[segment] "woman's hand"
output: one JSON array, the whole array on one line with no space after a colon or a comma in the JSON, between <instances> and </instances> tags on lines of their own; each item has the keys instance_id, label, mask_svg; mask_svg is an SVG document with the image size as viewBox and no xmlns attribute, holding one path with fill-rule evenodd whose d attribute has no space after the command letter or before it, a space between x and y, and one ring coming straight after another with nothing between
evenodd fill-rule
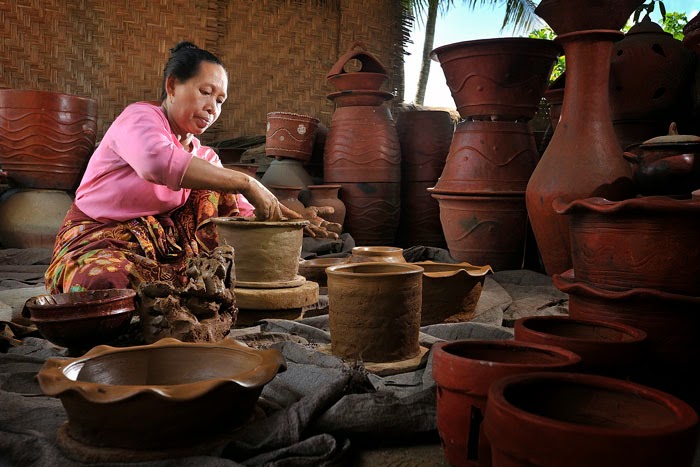
<instances>
[{"instance_id":1,"label":"woman's hand","mask_svg":"<svg viewBox=\"0 0 700 467\"><path fill-rule=\"evenodd\" d=\"M255 208L255 216L258 221L278 221L284 218L298 218L299 216L294 216L294 212L283 206L279 201L263 184L253 177L249 177L249 183L247 188L241 191L245 197Z\"/></svg>"},{"instance_id":2,"label":"woman's hand","mask_svg":"<svg viewBox=\"0 0 700 467\"><path fill-rule=\"evenodd\" d=\"M305 207L300 213L300 217L311 222L304 228L304 232L309 236L316 238L325 238L338 239L340 234L342 231L342 227L340 224L327 221L320 217L319 214L330 214L334 212L334 208L329 206L318 207L314 206Z\"/></svg>"}]
</instances>

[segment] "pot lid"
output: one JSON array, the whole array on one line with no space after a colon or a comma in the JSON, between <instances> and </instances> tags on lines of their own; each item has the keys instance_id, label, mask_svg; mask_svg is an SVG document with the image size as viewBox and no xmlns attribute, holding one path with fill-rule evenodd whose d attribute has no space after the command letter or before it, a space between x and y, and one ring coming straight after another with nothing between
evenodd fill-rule
<instances>
[{"instance_id":1,"label":"pot lid","mask_svg":"<svg viewBox=\"0 0 700 467\"><path fill-rule=\"evenodd\" d=\"M665 32L661 26L650 19L648 15L643 18L644 19L631 28L626 34L628 36L638 34L662 34L668 36L672 35L666 32Z\"/></svg>"},{"instance_id":2,"label":"pot lid","mask_svg":"<svg viewBox=\"0 0 700 467\"><path fill-rule=\"evenodd\" d=\"M360 41L354 41L351 45L347 52L339 58L327 74L327 78L337 75L345 73L344 67L350 60L355 59L361 63L361 68L358 72L368 72L386 74L387 70L381 62L372 54L368 52L364 43Z\"/></svg>"},{"instance_id":3,"label":"pot lid","mask_svg":"<svg viewBox=\"0 0 700 467\"><path fill-rule=\"evenodd\" d=\"M655 137L644 141L640 147L644 149L653 147L679 145L683 146L690 145L700 145L700 136L692 135L679 135L676 122L672 122L669 128L669 132L667 135Z\"/></svg>"}]
</instances>

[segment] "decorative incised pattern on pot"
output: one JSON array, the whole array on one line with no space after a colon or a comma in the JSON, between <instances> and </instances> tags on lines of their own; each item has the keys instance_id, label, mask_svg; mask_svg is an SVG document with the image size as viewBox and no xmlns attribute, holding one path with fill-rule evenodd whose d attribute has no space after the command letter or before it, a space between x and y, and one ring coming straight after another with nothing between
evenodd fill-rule
<instances>
[{"instance_id":1,"label":"decorative incised pattern on pot","mask_svg":"<svg viewBox=\"0 0 700 467\"><path fill-rule=\"evenodd\" d=\"M346 207L346 215L344 228L353 238L358 245L393 245L396 236L400 215L400 183L342 183L341 198Z\"/></svg>"}]
</instances>

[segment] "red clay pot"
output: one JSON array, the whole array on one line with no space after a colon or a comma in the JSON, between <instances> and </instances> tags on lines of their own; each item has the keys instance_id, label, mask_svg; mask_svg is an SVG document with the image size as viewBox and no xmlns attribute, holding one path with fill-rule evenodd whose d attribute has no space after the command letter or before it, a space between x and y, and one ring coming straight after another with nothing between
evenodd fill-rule
<instances>
[{"instance_id":1,"label":"red clay pot","mask_svg":"<svg viewBox=\"0 0 700 467\"><path fill-rule=\"evenodd\" d=\"M487 196L452 194L446 194L433 190L431 195L439 201L441 223L451 256L458 261L464 261L474 264L490 264L495 271L522 268L527 227L527 214L525 208L525 200L522 194L515 193L511 196Z\"/></svg>"},{"instance_id":2,"label":"red clay pot","mask_svg":"<svg viewBox=\"0 0 700 467\"><path fill-rule=\"evenodd\" d=\"M334 86L338 91L355 90L379 90L388 77L387 73L381 73L361 72L346 72L328 77L328 82Z\"/></svg>"},{"instance_id":3,"label":"red clay pot","mask_svg":"<svg viewBox=\"0 0 700 467\"><path fill-rule=\"evenodd\" d=\"M365 90L348 90L332 93L326 96L328 99L333 101L336 107L336 108L345 107L365 106L374 107L379 106L386 101L393 99L394 95L388 92L383 91Z\"/></svg>"},{"instance_id":4,"label":"red clay pot","mask_svg":"<svg viewBox=\"0 0 700 467\"><path fill-rule=\"evenodd\" d=\"M341 183L341 199L346 207L346 217L343 229L350 234L358 245L393 245L395 241L399 223L401 203L400 198L400 183L396 182L390 183L383 183L352 182L348 183Z\"/></svg>"},{"instance_id":5,"label":"red clay pot","mask_svg":"<svg viewBox=\"0 0 700 467\"><path fill-rule=\"evenodd\" d=\"M700 231L700 200L679 200L668 197L650 196L615 202L600 198L590 198L567 203L555 199L554 208L557 213L567 215L570 227L573 267L578 280L585 281L601 288L648 288L673 293L700 297L700 250L697 246L697 236Z\"/></svg>"},{"instance_id":6,"label":"red clay pot","mask_svg":"<svg viewBox=\"0 0 700 467\"><path fill-rule=\"evenodd\" d=\"M94 149L97 129L97 101L72 95L41 91L5 89L0 90L0 165L11 183L19 187L30 188L68 190L75 189L86 167L88 160Z\"/></svg>"},{"instance_id":7,"label":"red clay pot","mask_svg":"<svg viewBox=\"0 0 700 467\"><path fill-rule=\"evenodd\" d=\"M555 60L561 52L560 48L551 41L547 40L526 38L496 38L461 42L443 46L431 51L431 57L440 63L458 111L463 118L478 116L496 116L503 120L531 119L537 111Z\"/></svg>"},{"instance_id":8,"label":"red clay pot","mask_svg":"<svg viewBox=\"0 0 700 467\"><path fill-rule=\"evenodd\" d=\"M429 110L406 111L400 114L396 126L401 148L402 182L433 182L437 181L443 170L449 151L454 131L454 124L449 113L445 111Z\"/></svg>"},{"instance_id":9,"label":"red clay pot","mask_svg":"<svg viewBox=\"0 0 700 467\"><path fill-rule=\"evenodd\" d=\"M360 72L386 74L387 70L378 58L367 50L367 46L361 41L356 41L351 44L346 53L342 55L328 72L327 77L329 79L340 74L352 72ZM358 69L348 70L354 64L359 64Z\"/></svg>"},{"instance_id":10,"label":"red clay pot","mask_svg":"<svg viewBox=\"0 0 700 467\"><path fill-rule=\"evenodd\" d=\"M624 290L606 290L574 278L573 269L563 274L553 276L553 284L563 292L569 294L569 314L572 318L610 321L635 327L647 333L647 358L644 362L640 381L679 396L696 407L700 407L700 386L687 376L689 369L700 367L700 342L696 337L696 330L700 328L700 297L667 293L652 289L638 288Z\"/></svg>"},{"instance_id":11,"label":"red clay pot","mask_svg":"<svg viewBox=\"0 0 700 467\"><path fill-rule=\"evenodd\" d=\"M599 320L577 319L564 316L531 316L515 320L514 331L515 341L557 346L570 350L582 358L578 371L622 378L626 378L636 373L636 369L646 358L645 340L647 336L645 332L631 326Z\"/></svg>"},{"instance_id":12,"label":"red clay pot","mask_svg":"<svg viewBox=\"0 0 700 467\"><path fill-rule=\"evenodd\" d=\"M457 125L445 166L435 188L439 192L482 194L508 194L525 191L529 179L539 160L539 156L530 124L525 122L491 121L463 121Z\"/></svg>"},{"instance_id":13,"label":"red clay pot","mask_svg":"<svg viewBox=\"0 0 700 467\"><path fill-rule=\"evenodd\" d=\"M328 221L337 223L343 225L345 220L346 210L345 204L339 199L340 184L325 184L323 185L312 185L306 186L310 193L309 199L307 205L310 206L328 206L333 207L334 211L332 214L319 214L319 216Z\"/></svg>"},{"instance_id":14,"label":"red clay pot","mask_svg":"<svg viewBox=\"0 0 700 467\"><path fill-rule=\"evenodd\" d=\"M558 36L557 41L563 44L567 60L567 73L564 99L560 121L549 144L527 185L526 197L528 213L546 271L550 274L560 273L571 268L571 249L567 222L552 209L554 199L563 197L566 201L594 196L603 196L609 199L623 199L633 197L636 193L631 167L622 157L622 149L617 140L611 121L607 85L609 77L610 55L613 43L622 33L614 31L585 31ZM588 11L571 6L572 11Z\"/></svg>"},{"instance_id":15,"label":"red clay pot","mask_svg":"<svg viewBox=\"0 0 700 467\"><path fill-rule=\"evenodd\" d=\"M418 182L406 182L402 182L401 196L401 211L397 242L404 247L417 246L429 246L439 248L446 248L446 242L440 219L440 208L437 200L432 197L428 190L434 185L436 181Z\"/></svg>"},{"instance_id":16,"label":"red clay pot","mask_svg":"<svg viewBox=\"0 0 700 467\"><path fill-rule=\"evenodd\" d=\"M636 384L603 376L566 373L541 373L510 376L493 383L489 391L483 431L491 442L493 467L559 467L563 466L580 467L600 466L605 467L633 466L638 467L686 467L692 464L698 433L698 416L688 404L668 394Z\"/></svg>"},{"instance_id":17,"label":"red clay pot","mask_svg":"<svg viewBox=\"0 0 700 467\"><path fill-rule=\"evenodd\" d=\"M452 466L491 466L489 444L481 431L481 424L487 403L487 395L491 384L505 376L546 370L555 371L566 370L579 363L580 357L570 351L555 347L511 341L493 341L464 340L438 343L432 346L433 360L432 374L437 386L437 426L446 459Z\"/></svg>"},{"instance_id":18,"label":"red clay pot","mask_svg":"<svg viewBox=\"0 0 700 467\"><path fill-rule=\"evenodd\" d=\"M617 30L622 28L636 8L643 4L645 0L588 0L583 7L579 0L542 0L535 10L536 14L547 22L554 31L558 35L579 31L600 29Z\"/></svg>"},{"instance_id":19,"label":"red clay pot","mask_svg":"<svg viewBox=\"0 0 700 467\"><path fill-rule=\"evenodd\" d=\"M273 157L278 156L296 159L306 162L310 160L313 149L315 132L320 120L310 116L287 112L271 112L267 114L267 122L265 152L267 156Z\"/></svg>"}]
</instances>

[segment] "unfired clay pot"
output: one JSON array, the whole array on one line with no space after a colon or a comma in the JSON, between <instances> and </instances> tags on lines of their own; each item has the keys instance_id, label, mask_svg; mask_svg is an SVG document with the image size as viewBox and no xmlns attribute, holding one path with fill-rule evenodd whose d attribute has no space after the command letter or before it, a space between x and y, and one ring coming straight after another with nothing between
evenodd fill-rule
<instances>
[{"instance_id":1,"label":"unfired clay pot","mask_svg":"<svg viewBox=\"0 0 700 467\"><path fill-rule=\"evenodd\" d=\"M308 221L301 221L297 220L274 222L265 222L251 221L240 218L229 218L221 217L211 219L217 226L220 239L235 248L235 257L236 281L247 282L288 282L297 278L304 226L308 225Z\"/></svg>"},{"instance_id":2,"label":"unfired clay pot","mask_svg":"<svg viewBox=\"0 0 700 467\"><path fill-rule=\"evenodd\" d=\"M332 353L340 358L374 362L389 362L409 359L418 356L420 349L418 339L420 325L422 280L423 268L410 264L394 264L373 262L336 265L327 268L329 304L329 319Z\"/></svg>"},{"instance_id":3,"label":"unfired clay pot","mask_svg":"<svg viewBox=\"0 0 700 467\"><path fill-rule=\"evenodd\" d=\"M490 266L475 266L468 263L440 263L429 261L412 263L424 268L421 315L421 326L447 322L455 322L470 321L474 316L475 311L486 275L493 272Z\"/></svg>"},{"instance_id":4,"label":"unfired clay pot","mask_svg":"<svg viewBox=\"0 0 700 467\"><path fill-rule=\"evenodd\" d=\"M403 249L398 247L384 246L359 246L352 248L352 253L348 260L350 263L373 262L400 263L406 263L403 253Z\"/></svg>"},{"instance_id":5,"label":"unfired clay pot","mask_svg":"<svg viewBox=\"0 0 700 467\"><path fill-rule=\"evenodd\" d=\"M515 339L518 341L557 346L570 350L582 358L578 371L616 377L624 379L636 374L636 370L647 360L645 341L647 336L645 332L631 326L601 320L577 319L564 316L531 316L516 320L514 327Z\"/></svg>"},{"instance_id":6,"label":"unfired clay pot","mask_svg":"<svg viewBox=\"0 0 700 467\"><path fill-rule=\"evenodd\" d=\"M181 449L209 441L246 422L252 416L258 397L264 386L287 366L278 350L254 350L231 339L215 343L185 343L167 337L151 345L120 348L99 345L78 359L49 359L37 375L40 387L47 396L60 398L68 416L68 424L58 433L89 446L135 450L136 455L144 450ZM167 450L160 455L168 457Z\"/></svg>"},{"instance_id":7,"label":"unfired clay pot","mask_svg":"<svg viewBox=\"0 0 700 467\"><path fill-rule=\"evenodd\" d=\"M481 431L481 425L487 403L487 394L492 383L508 375L527 373L545 370L560 371L569 369L580 362L580 357L572 352L561 348L513 341L494 341L463 340L438 342L432 346L433 360L432 374L437 386L437 425L446 459L452 466L477 466L490 465L490 444Z\"/></svg>"},{"instance_id":8,"label":"unfired clay pot","mask_svg":"<svg viewBox=\"0 0 700 467\"><path fill-rule=\"evenodd\" d=\"M313 148L315 133L319 120L313 117L289 112L271 112L267 114L267 124L265 149L266 155L274 157L278 156L296 159L306 162L310 160Z\"/></svg>"},{"instance_id":9,"label":"unfired clay pot","mask_svg":"<svg viewBox=\"0 0 700 467\"><path fill-rule=\"evenodd\" d=\"M320 287L327 287L327 280L326 267L347 263L347 258L337 258L319 257L317 258L313 258L306 260L302 260L299 265L299 274L305 277L308 281L312 281L318 283Z\"/></svg>"},{"instance_id":10,"label":"unfired clay pot","mask_svg":"<svg viewBox=\"0 0 700 467\"><path fill-rule=\"evenodd\" d=\"M73 202L73 198L68 192L59 190L21 189L11 189L4 192L0 197L0 244L5 248L44 248L53 249L57 234L62 224L66 214Z\"/></svg>"},{"instance_id":11,"label":"unfired clay pot","mask_svg":"<svg viewBox=\"0 0 700 467\"><path fill-rule=\"evenodd\" d=\"M605 467L633 466L646 467L671 466L686 467L691 465L698 437L698 416L688 404L668 394L643 386L617 379L593 375L543 372L510 376L496 382L490 387L484 423L484 433L491 442L493 467L559 467L563 466L582 467L598 466Z\"/></svg>"}]
</instances>

